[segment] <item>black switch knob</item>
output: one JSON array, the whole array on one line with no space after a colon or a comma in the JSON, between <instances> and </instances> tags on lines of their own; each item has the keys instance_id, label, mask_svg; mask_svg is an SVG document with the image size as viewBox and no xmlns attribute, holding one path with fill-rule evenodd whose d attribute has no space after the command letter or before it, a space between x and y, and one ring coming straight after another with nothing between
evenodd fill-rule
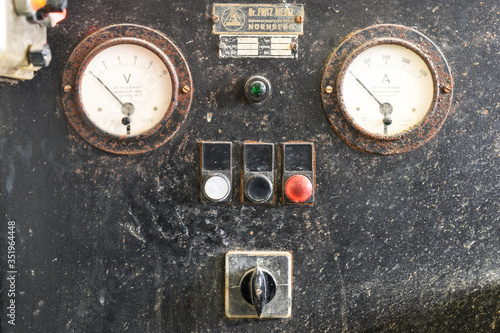
<instances>
[{"instance_id":1,"label":"black switch knob","mask_svg":"<svg viewBox=\"0 0 500 333\"><path fill-rule=\"evenodd\" d=\"M268 272L258 266L247 272L243 277L240 284L240 290L245 301L254 306L256 312L258 317L261 317L267 304L271 302L276 293L276 282L273 276Z\"/></svg>"},{"instance_id":2,"label":"black switch knob","mask_svg":"<svg viewBox=\"0 0 500 333\"><path fill-rule=\"evenodd\" d=\"M245 194L249 200L253 202L258 203L264 202L270 199L273 193L273 186L271 182L268 177L260 175L254 175L247 179L245 186Z\"/></svg>"}]
</instances>

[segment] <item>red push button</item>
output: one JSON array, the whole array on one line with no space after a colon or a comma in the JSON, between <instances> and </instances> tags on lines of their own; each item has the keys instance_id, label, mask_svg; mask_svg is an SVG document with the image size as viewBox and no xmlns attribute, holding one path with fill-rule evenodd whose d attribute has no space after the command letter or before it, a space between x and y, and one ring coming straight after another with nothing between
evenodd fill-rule
<instances>
[{"instance_id":1,"label":"red push button","mask_svg":"<svg viewBox=\"0 0 500 333\"><path fill-rule=\"evenodd\" d=\"M301 175L293 175L286 181L285 186L285 194L288 199L293 202L300 203L306 202L311 196L313 191L313 188L311 180L305 176Z\"/></svg>"}]
</instances>

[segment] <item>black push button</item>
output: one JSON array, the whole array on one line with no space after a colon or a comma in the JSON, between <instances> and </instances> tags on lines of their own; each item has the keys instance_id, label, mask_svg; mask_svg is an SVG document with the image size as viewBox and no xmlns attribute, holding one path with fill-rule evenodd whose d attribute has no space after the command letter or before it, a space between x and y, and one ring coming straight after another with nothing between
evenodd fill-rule
<instances>
[{"instance_id":1,"label":"black push button","mask_svg":"<svg viewBox=\"0 0 500 333\"><path fill-rule=\"evenodd\" d=\"M253 202L258 203L268 201L271 197L273 193L273 186L271 182L268 177L260 175L255 175L248 178L245 185L245 193L248 199Z\"/></svg>"}]
</instances>

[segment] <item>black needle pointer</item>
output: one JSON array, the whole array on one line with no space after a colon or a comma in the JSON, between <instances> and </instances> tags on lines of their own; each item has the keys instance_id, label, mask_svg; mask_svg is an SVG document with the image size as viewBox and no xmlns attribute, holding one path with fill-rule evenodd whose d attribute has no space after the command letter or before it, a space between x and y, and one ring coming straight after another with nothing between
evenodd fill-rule
<instances>
[{"instance_id":1,"label":"black needle pointer","mask_svg":"<svg viewBox=\"0 0 500 333\"><path fill-rule=\"evenodd\" d=\"M387 103L381 103L365 85L349 70L348 73L352 75L356 80L373 98L379 105L380 107L380 111L384 116L383 120L384 126L384 134L387 134L388 126L392 124L392 119L389 115L392 113L393 109L391 104Z\"/></svg>"},{"instance_id":2,"label":"black needle pointer","mask_svg":"<svg viewBox=\"0 0 500 333\"><path fill-rule=\"evenodd\" d=\"M380 106L382 106L382 104L372 93L355 75L349 70L348 73L352 75L361 86L368 92L379 105Z\"/></svg>"},{"instance_id":3,"label":"black needle pointer","mask_svg":"<svg viewBox=\"0 0 500 333\"><path fill-rule=\"evenodd\" d=\"M90 73L91 75L95 77L100 84L121 104L122 105L120 106L125 107L125 104L121 102L121 100L109 89L101 79L91 72Z\"/></svg>"},{"instance_id":4,"label":"black needle pointer","mask_svg":"<svg viewBox=\"0 0 500 333\"><path fill-rule=\"evenodd\" d=\"M130 118L131 114L133 114L135 110L135 108L133 104L128 102L127 103L123 103L106 85L101 79L91 72L88 72L93 76L94 76L99 83L119 102L122 107L122 113L126 115L127 116L122 118L122 124L126 126L127 126L127 135L130 135L132 118Z\"/></svg>"}]
</instances>

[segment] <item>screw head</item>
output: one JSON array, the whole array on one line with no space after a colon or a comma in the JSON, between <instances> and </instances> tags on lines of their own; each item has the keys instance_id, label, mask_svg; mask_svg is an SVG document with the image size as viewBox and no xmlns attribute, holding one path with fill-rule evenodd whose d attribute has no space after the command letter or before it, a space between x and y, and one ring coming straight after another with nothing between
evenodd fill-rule
<instances>
[{"instance_id":1,"label":"screw head","mask_svg":"<svg viewBox=\"0 0 500 333\"><path fill-rule=\"evenodd\" d=\"M299 24L303 23L304 19L303 15L297 15L295 18L296 23L300 23Z\"/></svg>"},{"instance_id":2,"label":"screw head","mask_svg":"<svg viewBox=\"0 0 500 333\"><path fill-rule=\"evenodd\" d=\"M443 86L445 87L442 87L442 91L445 93L451 93L452 91L451 87L447 86Z\"/></svg>"},{"instance_id":3,"label":"screw head","mask_svg":"<svg viewBox=\"0 0 500 333\"><path fill-rule=\"evenodd\" d=\"M212 15L212 22L214 23L218 23L220 22L220 18L218 16L214 15L213 17Z\"/></svg>"},{"instance_id":4,"label":"screw head","mask_svg":"<svg viewBox=\"0 0 500 333\"><path fill-rule=\"evenodd\" d=\"M325 91L327 94L331 94L333 91L333 87L328 85L328 86L325 87Z\"/></svg>"},{"instance_id":5,"label":"screw head","mask_svg":"<svg viewBox=\"0 0 500 333\"><path fill-rule=\"evenodd\" d=\"M63 89L65 93L67 93L71 92L72 88L70 85L65 85Z\"/></svg>"},{"instance_id":6,"label":"screw head","mask_svg":"<svg viewBox=\"0 0 500 333\"><path fill-rule=\"evenodd\" d=\"M182 87L182 91L183 93L187 93L190 92L190 87L186 85Z\"/></svg>"}]
</instances>

